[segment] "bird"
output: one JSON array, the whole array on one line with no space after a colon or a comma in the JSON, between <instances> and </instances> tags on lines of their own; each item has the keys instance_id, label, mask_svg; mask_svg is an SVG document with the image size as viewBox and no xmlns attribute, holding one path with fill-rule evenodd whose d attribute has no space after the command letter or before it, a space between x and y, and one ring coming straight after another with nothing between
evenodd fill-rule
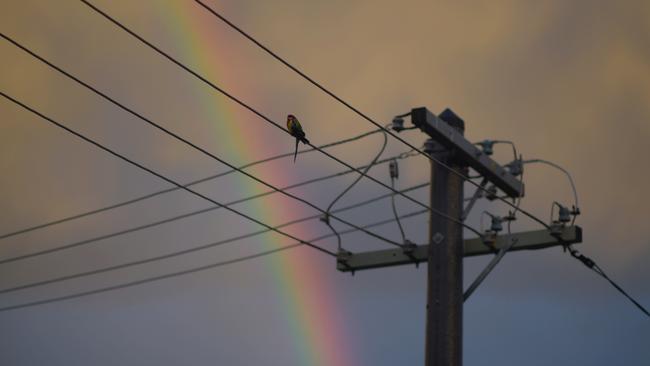
<instances>
[{"instance_id":1,"label":"bird","mask_svg":"<svg viewBox=\"0 0 650 366\"><path fill-rule=\"evenodd\" d=\"M295 145L294 160L295 164L296 159L299 142L303 142L305 145L310 143L305 134L300 123L294 115L290 114L287 117L287 129L290 134L295 137L296 141Z\"/></svg>"}]
</instances>

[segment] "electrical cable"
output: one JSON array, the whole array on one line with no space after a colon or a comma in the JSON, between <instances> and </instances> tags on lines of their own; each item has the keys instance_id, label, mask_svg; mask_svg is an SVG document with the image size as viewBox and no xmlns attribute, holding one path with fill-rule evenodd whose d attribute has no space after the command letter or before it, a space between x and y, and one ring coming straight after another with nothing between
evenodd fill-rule
<instances>
[{"instance_id":1,"label":"electrical cable","mask_svg":"<svg viewBox=\"0 0 650 366\"><path fill-rule=\"evenodd\" d=\"M149 258L106 267L69 275L62 276L11 287L0 289L0 294L3 294L59 282L120 269L136 266L171 258L203 250L264 234L269 232L270 228L261 230L238 236L203 245ZM344 211L363 206L387 197L385 195L377 197L335 210L338 212ZM274 226L276 228L282 228L318 218L318 215L312 215L290 221ZM417 185L408 189L416 189ZM394 220L400 220L397 215Z\"/></svg>"},{"instance_id":2,"label":"electrical cable","mask_svg":"<svg viewBox=\"0 0 650 366\"><path fill-rule=\"evenodd\" d=\"M391 207L399 229L404 243L407 243L406 235L400 220L399 221L399 216L397 210L395 202L395 194L391 194ZM394 178L391 174L391 186L394 190L395 188L395 176Z\"/></svg>"},{"instance_id":3,"label":"electrical cable","mask_svg":"<svg viewBox=\"0 0 650 366\"><path fill-rule=\"evenodd\" d=\"M376 132L383 132L383 143L379 151L370 163L363 170L364 175L360 175L338 195L334 199L329 205L326 210L325 214L321 221L323 221L336 236L337 240L337 245L338 251L342 251L342 242L341 237L331 223L329 219L330 213L335 203L339 200L361 180L377 162L377 161L383 153L387 145L387 138L386 133L380 129Z\"/></svg>"},{"instance_id":4,"label":"electrical cable","mask_svg":"<svg viewBox=\"0 0 650 366\"><path fill-rule=\"evenodd\" d=\"M0 259L0 265L25 259L70 249L94 243L103 240L127 234L165 224L182 219L216 210L222 206L213 206L210 207L175 216L157 221L106 234L101 235L91 238L82 240L35 252ZM291 189L337 177L354 172L351 170L341 172L311 179L284 187L281 189ZM272 190L239 199L223 204L223 206L230 206L263 197L275 193L276 191ZM397 158L403 159L409 157L406 153L398 154ZM390 161L393 157L380 162Z\"/></svg>"},{"instance_id":5,"label":"electrical cable","mask_svg":"<svg viewBox=\"0 0 650 366\"><path fill-rule=\"evenodd\" d=\"M282 58L230 21L200 0L194 0L203 8L218 18L280 62L328 95L351 110L364 119L377 127L385 130L389 135L418 152L432 161L447 169L452 173L469 182L488 194L488 190L479 186L479 184L469 179L464 174L453 169L443 162L417 148L405 140L382 127L380 124L335 94ZM540 224L547 229L552 229L549 225L531 213L518 207L518 203L512 203L501 197L496 198L511 207ZM85 0L80 0L116 23L115 21ZM254 113L258 114L261 118L267 119L256 111L250 110ZM449 219L454 220L453 218L447 217ZM120 25L123 29L126 27ZM455 223L463 224L455 221ZM563 240L559 239L560 243Z\"/></svg>"},{"instance_id":6,"label":"electrical cable","mask_svg":"<svg viewBox=\"0 0 650 366\"><path fill-rule=\"evenodd\" d=\"M559 165L550 161L542 159L529 159L531 160L522 161L522 164L540 163L548 165L557 169L563 172L567 177L569 181L574 195L575 210L579 215L579 207L577 190L572 177L570 173L565 169ZM572 225L574 225L575 221L577 217L577 214L573 215Z\"/></svg>"},{"instance_id":7,"label":"electrical cable","mask_svg":"<svg viewBox=\"0 0 650 366\"><path fill-rule=\"evenodd\" d=\"M630 301L641 311L650 318L650 313L637 301L633 298L617 284L610 278L605 273L591 258L587 257L579 252L578 250L574 249L571 245L567 245L570 255L582 263L587 267L602 277L610 283L610 284Z\"/></svg>"},{"instance_id":8,"label":"electrical cable","mask_svg":"<svg viewBox=\"0 0 650 366\"><path fill-rule=\"evenodd\" d=\"M173 185L173 187L161 190L131 199L107 206L47 222L0 235L0 240L22 234L59 224L93 215L129 205L155 197L164 194L180 190L181 189ZM379 130L373 130L353 137L325 144L320 146L322 148L327 148L355 141L373 134L379 132ZM240 169L245 169L260 164L287 157L294 156L293 152L273 156L245 164L238 167ZM191 186L206 182L237 172L234 168L226 171L186 183L184 186ZM313 147L308 149L299 150L297 154L301 154L314 151ZM348 172L354 172L352 169Z\"/></svg>"},{"instance_id":9,"label":"electrical cable","mask_svg":"<svg viewBox=\"0 0 650 366\"><path fill-rule=\"evenodd\" d=\"M218 156L202 148L159 124L128 107L88 84L68 73L41 57L37 58L56 70L62 73L118 107L168 135L180 141L216 161L229 167L261 184L273 189L286 196L303 203L324 214L325 211L307 200L281 190L256 176L236 167ZM365 233L387 243L400 247L403 245L367 230L361 230ZM359 227L352 223L335 216L331 216L336 220L350 227ZM313 148L326 154L323 150L314 145L310 144ZM10 39L9 37L3 34L3 38ZM36 55L32 51L30 54ZM347 167L353 168L351 165Z\"/></svg>"},{"instance_id":10,"label":"electrical cable","mask_svg":"<svg viewBox=\"0 0 650 366\"><path fill-rule=\"evenodd\" d=\"M296 243L246 256L193 268L138 280L100 288L57 297L20 304L1 307L0 312L14 310L57 302L112 291L135 286L156 281L180 276L240 262L276 253L282 251L295 248L309 243L327 239L335 234L327 234L307 241L300 241ZM364 228L369 228L386 224L395 220L391 218L364 226ZM427 210L421 210L402 215L402 218L413 217L429 211ZM340 232L341 236L358 230L353 228Z\"/></svg>"},{"instance_id":11,"label":"electrical cable","mask_svg":"<svg viewBox=\"0 0 650 366\"><path fill-rule=\"evenodd\" d=\"M313 85L367 121L379 128L383 129L391 136L433 162L434 162L448 170L454 174L485 192L490 193L487 189L480 186L462 173L454 169L442 161L428 154L385 128L380 124L335 94L288 62L219 13L204 3L200 0L195 0L199 5L270 55ZM549 230L550 226L534 215L522 209L518 210L535 222L537 222ZM128 32L133 33L92 5L86 0L80 0ZM202 79L208 84L212 84L186 67L180 66L189 72ZM496 198L515 209L515 204L514 204L500 197ZM463 224L453 218L445 216L441 212L437 214L459 224ZM256 111L248 109L262 118L268 120L267 118ZM225 95L229 96L235 101L246 108L248 108L228 94L221 92ZM172 58L161 51L157 50L161 54L169 59ZM155 49L155 46L149 44L149 46ZM132 34L137 38L140 36ZM171 62L180 63L174 60Z\"/></svg>"},{"instance_id":12,"label":"electrical cable","mask_svg":"<svg viewBox=\"0 0 650 366\"><path fill-rule=\"evenodd\" d=\"M1 91L0 92L2 96L29 111L54 125L79 138L120 159L153 175L169 183L173 184L194 195L238 215L267 228L271 229L271 226L248 215L227 206L221 204L215 200L189 188L185 187L181 184L125 156L120 154L113 150L60 123ZM272 229L277 233L288 237L331 256L337 257L335 253L300 239L292 235L276 229Z\"/></svg>"},{"instance_id":13,"label":"electrical cable","mask_svg":"<svg viewBox=\"0 0 650 366\"><path fill-rule=\"evenodd\" d=\"M118 27L179 67L186 71L212 88L247 110L269 123L288 134L287 130L279 124L228 92L179 61L174 58L121 23L109 15L86 0L80 0L80 1ZM480 236L481 234L470 226L438 210L429 207L407 195L399 194L414 203L428 209L431 212L445 218L462 226ZM351 165L327 152L310 143L308 145L314 148L322 154L339 163L351 169ZM388 189L392 189L388 185L366 174L368 179ZM420 150L413 147L409 144L413 148L420 153L423 154ZM361 171L357 169L356 172L363 175ZM377 125L377 127L384 129L381 125ZM397 242L392 244L400 246Z\"/></svg>"}]
</instances>

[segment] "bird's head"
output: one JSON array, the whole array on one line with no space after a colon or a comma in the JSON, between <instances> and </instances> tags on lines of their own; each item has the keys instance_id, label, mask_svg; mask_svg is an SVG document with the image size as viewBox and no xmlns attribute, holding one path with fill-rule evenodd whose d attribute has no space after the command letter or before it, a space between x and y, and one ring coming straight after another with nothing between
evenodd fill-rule
<instances>
[{"instance_id":1,"label":"bird's head","mask_svg":"<svg viewBox=\"0 0 650 366\"><path fill-rule=\"evenodd\" d=\"M294 115L290 114L287 117L287 122L294 121L296 120L296 117Z\"/></svg>"}]
</instances>

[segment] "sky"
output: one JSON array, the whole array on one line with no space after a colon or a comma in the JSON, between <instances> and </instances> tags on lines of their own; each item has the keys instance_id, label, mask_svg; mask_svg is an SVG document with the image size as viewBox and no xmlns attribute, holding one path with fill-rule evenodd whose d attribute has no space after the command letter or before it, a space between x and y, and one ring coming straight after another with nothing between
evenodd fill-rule
<instances>
[{"instance_id":1,"label":"sky","mask_svg":"<svg viewBox=\"0 0 650 366\"><path fill-rule=\"evenodd\" d=\"M436 114L449 107L465 120L468 140L498 139L514 141L524 159L547 159L570 171L577 186L585 242L575 247L598 263L608 275L645 306L650 307L650 231L646 225L650 176L644 162L650 134L650 3L646 1L336 1L241 1L205 2L369 116L385 125L396 115L424 105ZM305 246L259 258L109 292L0 312L0 364L5 365L215 365L370 365L423 364L427 268L407 266L345 274L337 271L334 259ZM239 165L293 150L292 138L143 45L82 3L4 0L0 6L0 31L68 72L229 163ZM464 305L464 362L468 365L571 365L648 364L650 321L616 290L560 248L509 253ZM325 144L376 129L371 124L321 92L190 0L132 2L97 0L92 3L209 80L282 125L288 112L297 115L313 144ZM0 109L0 235L169 188L170 184L97 149L2 97ZM0 43L0 89L51 118L176 181L188 182L228 170L227 166L179 142L62 75L3 39ZM58 252L0 265L0 290L195 247L261 229L259 225L222 209ZM84 240L212 206L189 193L177 191L121 208L0 240L0 260ZM266 234L169 259L0 295L0 308L122 284L271 250L294 242L277 234ZM546 165L532 164L525 166L526 195L521 206L548 222L554 200L570 206L574 199L566 176ZM310 153L249 168L248 172L279 188L347 169L319 153ZM319 212L314 208L277 193L232 207L272 226ZM198 191L222 203L269 190L240 173L195 186ZM289 191L323 209L357 176L349 174ZM382 147L381 133L327 150L355 167L369 163ZM400 160L399 189L428 182L429 161L418 156ZM339 215L359 226L393 217L387 199ZM334 207L342 207L386 193L386 189L364 178ZM354 252L388 248L387 244L359 231L343 237L343 247ZM286 232L305 240L331 233L318 219L287 227ZM403 220L408 239L426 243L428 216L422 215ZM506 205L480 200L466 223L481 229L481 212L506 215ZM491 259L487 256L465 259L465 287ZM408 147L390 137L383 158L408 151ZM395 223L371 229L376 233L401 242ZM520 215L512 231L540 230L540 225ZM404 131L399 136L419 147L427 139L420 131ZM497 144L494 159L504 164L513 159L509 147ZM370 176L390 185L385 163L370 170ZM421 207L397 197L398 212L407 214ZM337 243L331 237L317 244L335 252ZM428 203L426 189L408 195ZM465 197L474 190L466 183Z\"/></svg>"}]
</instances>

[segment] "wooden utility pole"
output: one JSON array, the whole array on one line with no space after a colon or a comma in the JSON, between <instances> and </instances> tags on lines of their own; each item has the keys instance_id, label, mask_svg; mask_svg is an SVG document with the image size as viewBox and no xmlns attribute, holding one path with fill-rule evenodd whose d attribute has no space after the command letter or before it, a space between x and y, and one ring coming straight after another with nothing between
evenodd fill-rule
<instances>
[{"instance_id":1,"label":"wooden utility pole","mask_svg":"<svg viewBox=\"0 0 650 366\"><path fill-rule=\"evenodd\" d=\"M425 357L425 366L443 365L454 366L462 366L462 316L463 294L463 226L431 211L429 223L428 280L427 291ZM460 221L463 198L463 180L435 161L431 161L430 207ZM452 150L430 139L425 143L425 152L431 155L436 160L444 163L464 176L466 172L459 160L455 158ZM464 131L464 122L447 109L440 117L462 135Z\"/></svg>"},{"instance_id":2,"label":"wooden utility pole","mask_svg":"<svg viewBox=\"0 0 650 366\"><path fill-rule=\"evenodd\" d=\"M582 231L580 227L561 225L550 230L541 230L510 234L505 237L494 233L467 240L463 240L463 226L459 223L464 221L464 209L468 213L478 195L474 195L467 207L463 208L463 181L468 175L468 166L483 177L482 187L489 182L512 199L524 196L524 186L515 176L464 137L464 121L448 109L437 116L424 108L415 108L409 113L412 124L430 137L425 146L425 152L432 157L431 168L429 239L428 244L358 253L340 253L337 262L337 269L344 272L353 272L368 269L427 262L428 266L427 306L425 366L462 366L463 257L492 254L496 250L506 247L510 250L528 250L582 242Z\"/></svg>"}]
</instances>

